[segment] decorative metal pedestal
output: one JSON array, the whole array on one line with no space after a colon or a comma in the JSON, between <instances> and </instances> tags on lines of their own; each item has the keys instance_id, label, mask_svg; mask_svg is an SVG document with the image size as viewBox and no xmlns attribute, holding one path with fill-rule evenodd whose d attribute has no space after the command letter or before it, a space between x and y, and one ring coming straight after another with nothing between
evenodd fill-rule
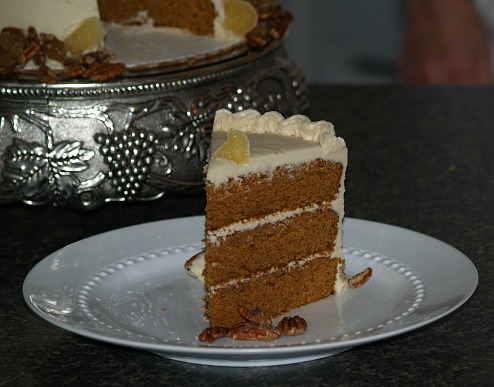
<instances>
[{"instance_id":1,"label":"decorative metal pedestal","mask_svg":"<svg viewBox=\"0 0 494 387\"><path fill-rule=\"evenodd\" d=\"M262 112L275 110L286 116L305 112L308 107L308 92L304 77L296 66L285 54L282 44L277 43L258 52L245 54L239 57L179 72L139 76L102 84L70 83L51 85L22 81L0 83L0 203L21 201L33 205L48 204L89 210L111 201L153 200L171 192L190 192L202 189L203 172L215 110L225 108L235 111L252 108Z\"/></svg>"}]
</instances>

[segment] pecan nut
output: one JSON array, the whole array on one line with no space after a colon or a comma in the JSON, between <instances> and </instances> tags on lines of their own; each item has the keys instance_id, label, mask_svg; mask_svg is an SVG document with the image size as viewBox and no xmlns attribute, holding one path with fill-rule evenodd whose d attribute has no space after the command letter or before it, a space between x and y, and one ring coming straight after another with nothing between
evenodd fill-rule
<instances>
[{"instance_id":1,"label":"pecan nut","mask_svg":"<svg viewBox=\"0 0 494 387\"><path fill-rule=\"evenodd\" d=\"M67 66L62 74L62 78L72 79L81 77L84 73L85 73L86 69L85 67L79 64L75 64L73 65Z\"/></svg>"},{"instance_id":2,"label":"pecan nut","mask_svg":"<svg viewBox=\"0 0 494 387\"><path fill-rule=\"evenodd\" d=\"M211 343L220 338L227 337L229 334L229 328L223 327L207 327L198 337L199 341L203 341L201 342L207 341Z\"/></svg>"},{"instance_id":3,"label":"pecan nut","mask_svg":"<svg viewBox=\"0 0 494 387\"><path fill-rule=\"evenodd\" d=\"M229 332L229 337L235 340L261 341L271 341L279 338L281 335L280 331L276 328L270 325L262 324L258 324L247 322L234 325Z\"/></svg>"},{"instance_id":4,"label":"pecan nut","mask_svg":"<svg viewBox=\"0 0 494 387\"><path fill-rule=\"evenodd\" d=\"M255 309L249 309L243 306L239 306L239 312L242 318L243 318L248 322L270 325L272 324L271 320L265 316L261 310L257 308Z\"/></svg>"},{"instance_id":5,"label":"pecan nut","mask_svg":"<svg viewBox=\"0 0 494 387\"><path fill-rule=\"evenodd\" d=\"M38 70L38 75L41 82L49 84L55 84L57 81L57 77L55 72L46 66L45 65L41 65Z\"/></svg>"},{"instance_id":6,"label":"pecan nut","mask_svg":"<svg viewBox=\"0 0 494 387\"><path fill-rule=\"evenodd\" d=\"M236 324L230 328L222 327L211 327L204 329L202 333L198 336L199 341L207 341L211 343L220 338L228 337L234 340L257 341L270 341L278 339L281 335L291 336L303 334L307 328L307 324L305 320L299 316L289 317L284 317L277 326L273 326L271 320L263 314L261 310L256 308L251 310L243 306L239 306L239 314L247 321Z\"/></svg>"},{"instance_id":7,"label":"pecan nut","mask_svg":"<svg viewBox=\"0 0 494 387\"><path fill-rule=\"evenodd\" d=\"M278 323L277 327L283 335L291 336L300 335L306 332L307 326L306 320L297 315L293 317L285 317Z\"/></svg>"},{"instance_id":8,"label":"pecan nut","mask_svg":"<svg viewBox=\"0 0 494 387\"><path fill-rule=\"evenodd\" d=\"M39 39L37 31L34 27L29 27L27 37L27 44L24 50L24 57L25 62L20 64L25 65L29 60L33 59L34 63L41 66L45 64L46 60L45 53L43 52L41 43Z\"/></svg>"},{"instance_id":9,"label":"pecan nut","mask_svg":"<svg viewBox=\"0 0 494 387\"><path fill-rule=\"evenodd\" d=\"M87 78L92 81L99 82L104 82L117 77L123 74L126 70L126 66L121 63L98 63L91 67L83 73L83 77Z\"/></svg>"},{"instance_id":10,"label":"pecan nut","mask_svg":"<svg viewBox=\"0 0 494 387\"><path fill-rule=\"evenodd\" d=\"M51 34L47 34L41 33L40 36L43 48L44 51L47 57L58 62L63 63L67 56L67 50L64 43Z\"/></svg>"}]
</instances>

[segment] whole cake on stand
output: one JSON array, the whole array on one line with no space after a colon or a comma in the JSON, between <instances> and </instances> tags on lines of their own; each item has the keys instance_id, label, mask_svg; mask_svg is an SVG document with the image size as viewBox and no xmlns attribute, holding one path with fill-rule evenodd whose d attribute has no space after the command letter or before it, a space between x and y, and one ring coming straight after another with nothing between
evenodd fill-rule
<instances>
[{"instance_id":1,"label":"whole cake on stand","mask_svg":"<svg viewBox=\"0 0 494 387\"><path fill-rule=\"evenodd\" d=\"M100 21L108 17L103 2L71 0L22 0L9 3L8 11L17 10L11 18L0 12L0 120L0 202L20 201L32 205L49 204L90 210L109 202L144 201L157 199L168 193L197 192L203 189L203 173L215 112L223 107L234 111L252 108L261 111L276 110L287 116L308 108L308 91L304 76L283 50L283 37L291 17L275 0L252 1L228 0L213 2L217 18L223 11L225 25L242 6L255 11L256 24L248 33L234 32L234 39L173 31L153 26L155 7L171 7L179 3L182 10L196 1L138 1L148 7L144 11L139 10L131 25ZM85 28L100 25L106 33L102 41L92 43L74 55L65 42L81 42ZM58 10L64 10L64 19L49 31L52 21ZM115 8L128 9L136 1L123 0ZM14 17L23 14L22 22Z\"/></svg>"}]
</instances>

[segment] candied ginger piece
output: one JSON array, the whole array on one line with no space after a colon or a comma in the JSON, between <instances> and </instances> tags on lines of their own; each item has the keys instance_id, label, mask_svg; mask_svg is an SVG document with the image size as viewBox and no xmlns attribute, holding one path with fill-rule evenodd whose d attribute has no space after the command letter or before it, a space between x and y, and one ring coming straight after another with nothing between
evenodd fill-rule
<instances>
[{"instance_id":1,"label":"candied ginger piece","mask_svg":"<svg viewBox=\"0 0 494 387\"><path fill-rule=\"evenodd\" d=\"M78 28L65 38L64 43L67 49L72 53L76 55L80 55L84 51L95 47L103 40L106 34L106 31L97 17L91 17L86 19L80 24Z\"/></svg>"},{"instance_id":2,"label":"candied ginger piece","mask_svg":"<svg viewBox=\"0 0 494 387\"><path fill-rule=\"evenodd\" d=\"M258 17L257 12L253 5L247 1L243 0L226 0L224 4L225 10L225 19L224 24L225 28L233 32L235 35L240 36L244 35L253 29L257 24Z\"/></svg>"},{"instance_id":3,"label":"candied ginger piece","mask_svg":"<svg viewBox=\"0 0 494 387\"><path fill-rule=\"evenodd\" d=\"M231 160L238 164L244 164L249 162L250 156L250 144L249 140L247 136L243 131L233 130L227 133L227 139L217 150L212 157L223 158Z\"/></svg>"}]
</instances>

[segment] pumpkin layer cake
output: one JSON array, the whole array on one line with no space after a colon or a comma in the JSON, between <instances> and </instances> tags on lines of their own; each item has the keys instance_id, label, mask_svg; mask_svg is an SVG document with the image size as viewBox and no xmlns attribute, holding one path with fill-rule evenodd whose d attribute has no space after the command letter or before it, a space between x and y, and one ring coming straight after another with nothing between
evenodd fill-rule
<instances>
[{"instance_id":1,"label":"pumpkin layer cake","mask_svg":"<svg viewBox=\"0 0 494 387\"><path fill-rule=\"evenodd\" d=\"M275 111L261 115L253 109L233 114L226 110L216 112L206 179L207 192L205 254L206 314L211 326L229 327L242 321L238 307L258 308L269 318L277 317L292 309L327 297L338 292L343 287L344 277L343 271L344 263L341 247L345 169L347 164L347 150L344 140L335 136L334 128L330 123L322 121L312 123L307 117L299 115L285 119Z\"/></svg>"}]
</instances>

